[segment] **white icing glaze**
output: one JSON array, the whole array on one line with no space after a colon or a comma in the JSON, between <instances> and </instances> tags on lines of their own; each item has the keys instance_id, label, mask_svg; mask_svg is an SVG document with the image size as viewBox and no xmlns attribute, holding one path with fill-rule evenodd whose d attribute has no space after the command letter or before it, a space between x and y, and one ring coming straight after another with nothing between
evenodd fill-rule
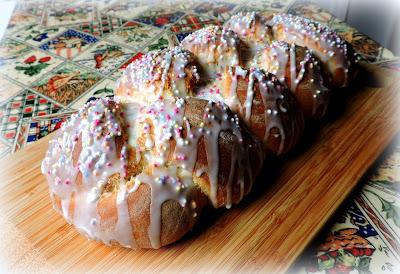
<instances>
[{"instance_id":1,"label":"white icing glaze","mask_svg":"<svg viewBox=\"0 0 400 274\"><path fill-rule=\"evenodd\" d=\"M190 70L191 76L199 80L199 76L196 67L192 65L193 59L189 52L180 47L176 47L171 49L160 51L152 51L130 64L125 71L117 83L116 96L120 101L129 102L135 102L141 104L147 104L157 100L163 97L168 98L175 96L179 96L184 97L189 95L191 91L186 89L186 81L188 76L184 69ZM165 85L170 80L170 86Z\"/></svg>"},{"instance_id":2,"label":"white icing glaze","mask_svg":"<svg viewBox=\"0 0 400 274\"><path fill-rule=\"evenodd\" d=\"M248 45L248 46L252 47L255 52L262 46L263 47L271 41L270 31L268 27L265 22L265 19L254 12L249 12L247 13L239 13L233 16L225 23L224 28L235 32L241 40L245 41Z\"/></svg>"},{"instance_id":3,"label":"white icing glaze","mask_svg":"<svg viewBox=\"0 0 400 274\"><path fill-rule=\"evenodd\" d=\"M340 68L344 69L346 78L342 84L342 86L347 85L347 73L352 62L347 58L347 46L343 39L342 40L338 34L331 29L318 23L306 18L294 16L290 14L275 14L267 24L271 26L274 33L274 38L284 41L288 43L293 43L311 49L316 56L323 62L327 64L329 71L333 74L336 69Z\"/></svg>"},{"instance_id":4,"label":"white icing glaze","mask_svg":"<svg viewBox=\"0 0 400 274\"><path fill-rule=\"evenodd\" d=\"M223 72L228 66L235 66L239 64L239 55L238 50L239 44L239 40L235 33L228 30L224 30L217 26L209 26L194 32L186 37L181 43L182 47L190 51L196 55L199 63L202 68L204 73L203 77L214 78Z\"/></svg>"},{"instance_id":5,"label":"white icing glaze","mask_svg":"<svg viewBox=\"0 0 400 274\"><path fill-rule=\"evenodd\" d=\"M278 155L282 153L284 148L286 133L280 117L280 113L284 113L288 111L283 105L284 100L285 102L284 96L281 91L282 86L277 85L272 79L272 75L268 74L268 78L260 69L250 68L247 74L243 74L243 69L237 66L234 70L230 70L229 75L231 79L230 93L237 92L237 85L238 77L244 78L248 74L249 79L246 96L246 100L244 105L239 104L232 104L228 106L235 112L244 113L244 119L246 124L250 124L251 113L255 89L254 86L256 80L259 84L259 89L265 108L265 117L266 125L265 133L262 139L263 143L267 141L270 135L270 130L273 128L277 128L279 132L279 135L273 137L280 137L280 145L278 151ZM239 72L239 74L235 72Z\"/></svg>"},{"instance_id":6,"label":"white icing glaze","mask_svg":"<svg viewBox=\"0 0 400 274\"><path fill-rule=\"evenodd\" d=\"M222 206L217 200L220 162L218 141L220 132L227 130L232 132L236 138L232 144L232 170L237 170L238 183L234 183L231 175L225 190L226 194L225 200L222 204L229 208L232 203L232 189L238 185L241 191L239 201L244 194L245 176L252 181L252 169L249 159L248 147L244 146L237 116L229 116L226 105L209 102L202 117L203 121L199 127L193 127L184 115L186 104L184 99L160 100L148 106L142 107L132 103L111 105L109 100L101 99L89 103L62 126L58 138L50 142L50 147L42 164L42 171L47 177L52 198L55 193L61 200L63 216L74 225L83 234L90 238L109 244L116 242L126 247L135 247L127 202L127 194L137 191L142 183L149 185L151 192L149 237L152 247L158 249L161 245L161 211L163 203L170 200L177 201L191 217L196 218L196 202L188 200L189 193L196 186L193 181L193 175L207 173L210 185L210 198L214 206ZM120 179L116 195L117 221L114 227L106 229L102 228L97 206L102 195L111 195L102 191L111 175L120 173ZM125 181L126 176L127 154L129 147L133 147L137 153L136 163L144 156L150 168L145 169L134 178L126 178L134 184L129 190ZM200 170L195 170L199 138L203 138L207 157L207 165ZM122 134L122 126L127 126L128 142L123 145L119 158L116 153L115 137ZM83 146L76 163L73 163L73 151L80 138ZM73 216L68 216L69 205L73 195L75 200ZM82 174L82 184L77 181L78 171ZM171 156L171 140L176 142ZM140 138L145 138L145 147L141 146ZM257 142L249 143L253 145L260 147Z\"/></svg>"},{"instance_id":7,"label":"white icing glaze","mask_svg":"<svg viewBox=\"0 0 400 274\"><path fill-rule=\"evenodd\" d=\"M314 115L319 108L322 107L322 116L325 112L328 105L328 94L329 90L324 86L322 75L320 71L319 64L313 57L310 51L306 48L303 60L300 61L300 69L297 74L296 46L293 44L290 45L284 42L278 41L274 41L271 45L267 47L257 55L254 61L254 65L263 69L276 75L279 81L283 84L287 84L292 93L296 94L298 86L303 80L307 65L309 72L313 78L311 80L313 88L313 106L312 115ZM285 77L286 71L286 68L289 61L290 81Z\"/></svg>"},{"instance_id":8,"label":"white icing glaze","mask_svg":"<svg viewBox=\"0 0 400 274\"><path fill-rule=\"evenodd\" d=\"M42 163L42 173L46 175L49 185L51 195L56 194L61 200L63 216L75 225L78 230L89 238L102 241L106 244L110 244L114 241L126 247L135 247L130 223L126 199L126 187L123 181L118 187L117 209L118 219L114 228L106 230L100 227L100 217L97 211L97 204L107 180L111 175L119 173L121 178L125 178L126 149L122 149L120 158L116 154L115 137L121 135L120 123L118 117L114 114L115 110L111 110L108 99L101 99L87 104L76 114L72 115L70 120L63 125L56 138L50 142L50 146L45 158ZM77 162L73 164L72 153L80 137L82 141L82 149ZM69 206L72 195L74 195L75 205L73 216L68 215ZM76 181L78 172L82 173L82 181L79 186ZM103 133L106 128L108 134ZM115 108L120 107L116 104Z\"/></svg>"}]
</instances>

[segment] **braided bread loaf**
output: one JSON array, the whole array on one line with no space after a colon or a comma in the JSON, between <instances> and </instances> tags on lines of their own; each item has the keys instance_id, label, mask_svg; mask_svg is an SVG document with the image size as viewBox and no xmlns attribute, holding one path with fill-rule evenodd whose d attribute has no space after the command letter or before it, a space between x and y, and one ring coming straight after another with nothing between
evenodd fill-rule
<instances>
[{"instance_id":1,"label":"braided bread loaf","mask_svg":"<svg viewBox=\"0 0 400 274\"><path fill-rule=\"evenodd\" d=\"M158 248L178 240L193 227L205 206L224 207L229 208L240 201L249 192L266 156L270 153L281 155L296 145L304 129L304 113L307 117L320 118L325 114L329 98L330 87L347 85L352 64L345 44L333 33L324 34L325 29L318 25L289 16L294 23L276 15L270 19L253 13L234 16L224 27L209 27L195 32L184 39L179 47L151 52L128 66L118 82L115 94L117 100L103 99L89 102L66 122L52 141L42 165L42 172L47 178L54 207L83 234L90 238L110 245L114 244L131 248ZM304 43L297 42L305 34L296 28L306 22L306 33L311 25L314 36L327 39L320 47L309 39ZM279 37L284 41L273 41Z\"/></svg>"}]
</instances>

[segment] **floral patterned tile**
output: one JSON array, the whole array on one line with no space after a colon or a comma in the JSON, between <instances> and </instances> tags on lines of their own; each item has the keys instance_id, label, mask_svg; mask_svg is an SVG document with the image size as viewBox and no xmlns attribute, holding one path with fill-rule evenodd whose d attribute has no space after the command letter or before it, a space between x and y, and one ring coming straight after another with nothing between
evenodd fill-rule
<instances>
[{"instance_id":1,"label":"floral patterned tile","mask_svg":"<svg viewBox=\"0 0 400 274\"><path fill-rule=\"evenodd\" d=\"M37 46L55 37L60 34L66 30L65 28L56 26L54 27L44 27L39 24L34 24L22 28L19 31L12 34L12 37L34 46Z\"/></svg>"},{"instance_id":2,"label":"floral patterned tile","mask_svg":"<svg viewBox=\"0 0 400 274\"><path fill-rule=\"evenodd\" d=\"M22 91L23 87L20 86L5 78L1 76L0 77L0 105L1 105L15 95Z\"/></svg>"},{"instance_id":3,"label":"floral patterned tile","mask_svg":"<svg viewBox=\"0 0 400 274\"><path fill-rule=\"evenodd\" d=\"M169 47L173 47L179 44L179 42L176 37L175 35L168 31L165 31L163 35L158 37L149 44L144 50L144 52L146 52L154 50L159 50L164 49Z\"/></svg>"},{"instance_id":4,"label":"floral patterned tile","mask_svg":"<svg viewBox=\"0 0 400 274\"><path fill-rule=\"evenodd\" d=\"M123 47L119 45L108 43L110 42L101 41L103 42L98 43L73 60L75 62L95 70L104 75L108 74L113 70L120 65L134 54L131 50Z\"/></svg>"},{"instance_id":5,"label":"floral patterned tile","mask_svg":"<svg viewBox=\"0 0 400 274\"><path fill-rule=\"evenodd\" d=\"M72 29L70 29L55 38L40 46L41 50L46 50L65 58L70 59L78 55L82 52L92 44L97 42L99 40L93 36L83 33L77 31Z\"/></svg>"},{"instance_id":6,"label":"floral patterned tile","mask_svg":"<svg viewBox=\"0 0 400 274\"><path fill-rule=\"evenodd\" d=\"M134 18L134 20L140 22L158 27L164 27L172 24L178 21L185 13L184 11L177 9L172 8L156 7L158 8L153 8L148 10L143 14Z\"/></svg>"},{"instance_id":7,"label":"floral patterned tile","mask_svg":"<svg viewBox=\"0 0 400 274\"><path fill-rule=\"evenodd\" d=\"M17 31L25 26L37 23L40 21L39 17L23 12L19 11L18 11L12 15L7 28L7 33L11 33Z\"/></svg>"},{"instance_id":8,"label":"floral patterned tile","mask_svg":"<svg viewBox=\"0 0 400 274\"><path fill-rule=\"evenodd\" d=\"M381 45L372 39L353 28L348 25L337 18L332 21L331 27L341 36L349 43L350 43L357 52L362 55L363 58L370 62L378 61L377 60L382 50Z\"/></svg>"},{"instance_id":9,"label":"floral patterned tile","mask_svg":"<svg viewBox=\"0 0 400 274\"><path fill-rule=\"evenodd\" d=\"M68 105L80 96L101 79L101 76L93 72L73 64L67 63L54 71L49 75L32 84L32 88L38 92L64 105Z\"/></svg>"},{"instance_id":10,"label":"floral patterned tile","mask_svg":"<svg viewBox=\"0 0 400 274\"><path fill-rule=\"evenodd\" d=\"M26 85L28 85L33 82L40 78L45 74L63 62L64 61L60 59L38 50L34 50L23 55L18 58L13 62L8 63L0 67L0 73L7 76L20 83Z\"/></svg>"},{"instance_id":11,"label":"floral patterned tile","mask_svg":"<svg viewBox=\"0 0 400 274\"><path fill-rule=\"evenodd\" d=\"M44 15L42 19L42 25L47 26L61 26L74 24L95 21L97 14L97 10L95 5L90 3L84 3L79 5L62 1L54 1L49 7L45 9Z\"/></svg>"},{"instance_id":12,"label":"floral patterned tile","mask_svg":"<svg viewBox=\"0 0 400 274\"><path fill-rule=\"evenodd\" d=\"M107 37L107 40L116 42L128 45L136 49L140 48L150 41L157 35L160 33L160 29L152 26L143 24L134 21L130 21L125 23L122 27L115 31Z\"/></svg>"},{"instance_id":13,"label":"floral patterned tile","mask_svg":"<svg viewBox=\"0 0 400 274\"><path fill-rule=\"evenodd\" d=\"M102 37L112 32L122 26L126 21L125 19L115 17L103 14L101 14L97 20L80 24L77 26L75 28L83 32L93 35L97 36Z\"/></svg>"},{"instance_id":14,"label":"floral patterned tile","mask_svg":"<svg viewBox=\"0 0 400 274\"><path fill-rule=\"evenodd\" d=\"M32 48L18 41L17 41L10 39L6 39L0 42L0 65L3 65L7 63L15 62L16 59L22 55L32 50Z\"/></svg>"},{"instance_id":15,"label":"floral patterned tile","mask_svg":"<svg viewBox=\"0 0 400 274\"><path fill-rule=\"evenodd\" d=\"M72 109L78 109L83 106L86 102L93 100L97 98L106 97L113 97L114 95L114 91L116 83L116 81L114 80L105 78L93 87L89 92L85 93L85 95L81 97L73 104L71 106Z\"/></svg>"},{"instance_id":16,"label":"floral patterned tile","mask_svg":"<svg viewBox=\"0 0 400 274\"><path fill-rule=\"evenodd\" d=\"M371 273L382 273L383 271L396 272L400 271L400 263L398 255L388 243L376 224L371 220L372 215L367 214L362 205L357 202L351 202L348 207L335 224L330 228L325 237L317 246L308 249L288 273L323 273L327 274L342 273L362 273L366 274Z\"/></svg>"}]
</instances>

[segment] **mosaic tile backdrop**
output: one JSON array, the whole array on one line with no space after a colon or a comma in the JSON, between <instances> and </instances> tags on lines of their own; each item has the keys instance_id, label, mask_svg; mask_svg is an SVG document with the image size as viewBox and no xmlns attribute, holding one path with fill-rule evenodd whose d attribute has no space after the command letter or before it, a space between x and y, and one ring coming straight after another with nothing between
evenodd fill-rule
<instances>
[{"instance_id":1,"label":"mosaic tile backdrop","mask_svg":"<svg viewBox=\"0 0 400 274\"><path fill-rule=\"evenodd\" d=\"M151 50L160 49L175 45L192 32L205 26L213 24L221 25L238 11L256 11L264 13L287 12L317 20L333 28L357 50L365 60L400 73L400 60L373 40L314 4L304 1L283 0L187 1L158 1L104 0L99 1L83 0L62 1L58 0L18 1L5 34L0 43L0 158L19 150L57 129L70 111L78 108L88 101L101 96L113 96L114 83L127 65ZM360 191L335 218L334 224L326 229L303 254L290 272L305 273L400 273L400 159L400 142L396 142L388 151L382 162L365 182ZM39 117L47 115L45 119Z\"/></svg>"}]
</instances>

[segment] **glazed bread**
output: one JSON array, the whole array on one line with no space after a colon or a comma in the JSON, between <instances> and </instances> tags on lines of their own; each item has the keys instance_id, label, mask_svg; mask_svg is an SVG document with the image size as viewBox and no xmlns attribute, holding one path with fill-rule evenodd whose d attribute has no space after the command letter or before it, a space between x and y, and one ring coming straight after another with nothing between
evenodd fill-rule
<instances>
[{"instance_id":1,"label":"glazed bread","mask_svg":"<svg viewBox=\"0 0 400 274\"><path fill-rule=\"evenodd\" d=\"M355 61L351 48L333 31L307 19L281 14L268 17L254 13L243 13L232 17L223 27L209 27L189 34L178 47L150 52L129 65L117 83L114 99L99 99L88 103L68 120L50 143L46 156L42 163L42 172L47 179L54 208L83 235L106 244L135 248L159 248L179 240L195 225L203 209L208 206L229 208L249 193L266 157L272 154L281 155L291 150L299 141L304 130L305 118L320 119L325 115L332 89L347 86L353 75Z\"/></svg>"},{"instance_id":2,"label":"glazed bread","mask_svg":"<svg viewBox=\"0 0 400 274\"><path fill-rule=\"evenodd\" d=\"M240 126L240 121L223 105L194 98L159 101L144 107L133 104L120 104L108 99L101 99L88 103L64 125L52 141L42 165L42 171L47 178L54 207L85 236L109 245L115 244L131 248L157 248L176 241L192 228L203 208L210 202L216 207L230 207L240 201L250 190L254 179L260 170L263 160L261 145L246 129Z\"/></svg>"},{"instance_id":3,"label":"glazed bread","mask_svg":"<svg viewBox=\"0 0 400 274\"><path fill-rule=\"evenodd\" d=\"M320 62L314 56L309 49L292 44L290 45L284 42L278 41L273 41L272 43L259 51L253 60L253 66L273 73L281 83L286 85L292 92L295 96L301 108L306 116L316 119L322 118L325 114L328 107L330 96L330 90L325 86L320 66Z\"/></svg>"}]
</instances>

